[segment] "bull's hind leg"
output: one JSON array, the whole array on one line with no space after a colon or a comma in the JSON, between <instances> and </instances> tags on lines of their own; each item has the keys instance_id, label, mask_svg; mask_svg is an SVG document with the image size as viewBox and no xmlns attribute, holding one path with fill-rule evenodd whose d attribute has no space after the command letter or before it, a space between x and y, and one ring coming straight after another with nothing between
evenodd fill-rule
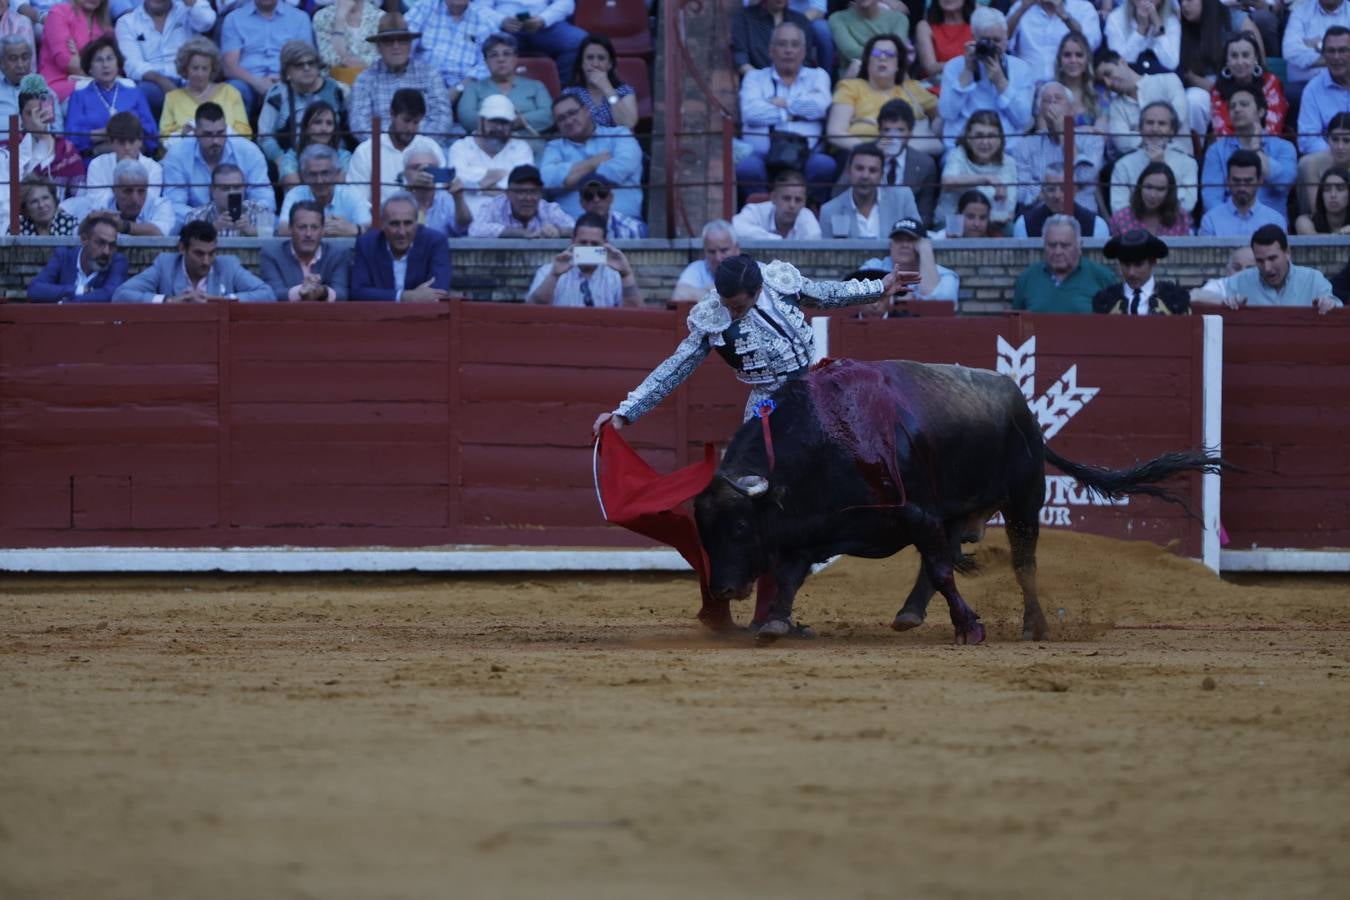
<instances>
[{"instance_id":1,"label":"bull's hind leg","mask_svg":"<svg viewBox=\"0 0 1350 900\"><path fill-rule=\"evenodd\" d=\"M1043 640L1049 637L1048 626L1038 599L1036 579L1037 566L1036 553L1039 531L1039 515L1040 499L1038 495L1033 502L1021 502L1015 507L1011 501L1004 511L1007 537L1010 545L1012 566L1024 598L1023 640Z\"/></svg>"}]
</instances>

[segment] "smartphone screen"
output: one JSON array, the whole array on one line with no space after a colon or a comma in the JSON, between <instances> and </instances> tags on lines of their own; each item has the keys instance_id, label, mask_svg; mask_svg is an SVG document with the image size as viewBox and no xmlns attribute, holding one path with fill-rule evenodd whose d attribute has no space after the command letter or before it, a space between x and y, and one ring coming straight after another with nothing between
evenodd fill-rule
<instances>
[{"instance_id":1,"label":"smartphone screen","mask_svg":"<svg viewBox=\"0 0 1350 900\"><path fill-rule=\"evenodd\" d=\"M228 214L231 219L237 220L242 217L243 195L237 192L233 192L228 195Z\"/></svg>"}]
</instances>

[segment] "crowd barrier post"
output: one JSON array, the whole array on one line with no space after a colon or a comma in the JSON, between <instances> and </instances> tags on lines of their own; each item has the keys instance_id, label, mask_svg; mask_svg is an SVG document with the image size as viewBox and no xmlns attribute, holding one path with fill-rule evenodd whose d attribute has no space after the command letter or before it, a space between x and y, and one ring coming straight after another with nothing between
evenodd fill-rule
<instances>
[{"instance_id":1,"label":"crowd barrier post","mask_svg":"<svg viewBox=\"0 0 1350 900\"><path fill-rule=\"evenodd\" d=\"M19 177L20 163L19 154L20 134L19 115L11 115L9 119L9 128L7 140L7 147L9 155L9 201L10 213L8 231L9 235L17 235L19 231L20 204Z\"/></svg>"},{"instance_id":2,"label":"crowd barrier post","mask_svg":"<svg viewBox=\"0 0 1350 900\"><path fill-rule=\"evenodd\" d=\"M1063 213L1070 216L1074 215L1075 193L1075 122L1073 115L1066 115L1064 119L1063 132L1064 171L1063 206Z\"/></svg>"},{"instance_id":3,"label":"crowd barrier post","mask_svg":"<svg viewBox=\"0 0 1350 900\"><path fill-rule=\"evenodd\" d=\"M371 209L372 221L371 228L377 231L381 226L381 185L382 173L381 169L382 145L381 137L382 131L382 123L380 115L373 115L371 121L371 146L372 150L371 169Z\"/></svg>"}]
</instances>

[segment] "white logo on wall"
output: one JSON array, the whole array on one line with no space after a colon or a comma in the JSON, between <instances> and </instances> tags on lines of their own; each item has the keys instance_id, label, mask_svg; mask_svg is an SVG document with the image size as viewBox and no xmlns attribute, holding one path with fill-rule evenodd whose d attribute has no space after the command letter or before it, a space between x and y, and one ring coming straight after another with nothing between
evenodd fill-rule
<instances>
[{"instance_id":1,"label":"white logo on wall","mask_svg":"<svg viewBox=\"0 0 1350 900\"><path fill-rule=\"evenodd\" d=\"M1035 387L1036 337L1032 336L1019 347L1014 347L1000 336L997 340L997 371L1013 379L1022 391L1048 442L1058 434L1078 412L1097 395L1099 388L1079 386L1077 382L1077 365L1072 365L1041 395L1037 397ZM1040 524L1048 526L1072 526L1070 506L1127 505L1128 497L1118 501L1103 500L1092 496L1071 477L1064 475L1047 475L1045 501L1040 513ZM1000 513L991 520L991 524L1002 524L1002 517Z\"/></svg>"}]
</instances>

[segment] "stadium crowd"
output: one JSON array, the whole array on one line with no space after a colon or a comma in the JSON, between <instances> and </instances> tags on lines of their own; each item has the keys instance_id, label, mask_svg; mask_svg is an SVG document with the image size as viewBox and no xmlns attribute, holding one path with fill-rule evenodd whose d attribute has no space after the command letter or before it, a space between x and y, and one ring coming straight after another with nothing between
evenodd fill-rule
<instances>
[{"instance_id":1,"label":"stadium crowd","mask_svg":"<svg viewBox=\"0 0 1350 900\"><path fill-rule=\"evenodd\" d=\"M632 266L615 241L647 237L643 137L651 126L649 10L641 0L619 0L633 27L607 36L596 28L593 0L389 0L384 10L363 0L0 0L0 112L17 116L20 234L72 237L80 243L52 256L29 288L34 301L364 300L437 301L451 294L451 247L455 238L565 238L571 244L539 267L526 297L529 302L606 307L644 303ZM702 228L705 258L683 272L672 299L696 299L712 285L712 268L743 241L876 240L894 264L919 271L918 299L958 300L959 277L936 263L935 244L968 238L1041 238L1045 257L1019 277L1013 306L1036 311L1185 312L1191 302L1336 308L1347 295L1350 267L1330 278L1291 263L1287 235L1350 235L1350 3L1345 0L1012 0L759 0L739 8L730 24L730 62L738 74L741 130L732 147L740 212ZM1159 288L1150 267L1167 254L1166 238L1191 234L1248 240L1259 282L1242 270L1185 294ZM133 275L116 249L118 235L176 236L178 248ZM215 247L225 235L262 238L261 277ZM1107 237L1120 277L1080 257L1084 236ZM1064 209L1065 180L1075 185L1071 213ZM372 225L377 163L379 226ZM9 183L0 194L8 220Z\"/></svg>"}]
</instances>

